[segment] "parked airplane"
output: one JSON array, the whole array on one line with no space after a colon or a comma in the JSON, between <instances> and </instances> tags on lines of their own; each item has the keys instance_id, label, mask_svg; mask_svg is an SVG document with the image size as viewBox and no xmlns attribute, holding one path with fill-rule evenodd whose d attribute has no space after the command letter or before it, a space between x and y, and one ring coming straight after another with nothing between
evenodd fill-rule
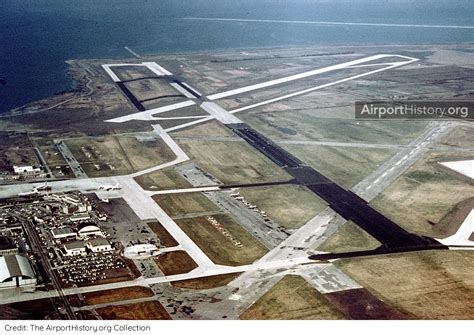
<instances>
[{"instance_id":1,"label":"parked airplane","mask_svg":"<svg viewBox=\"0 0 474 335\"><path fill-rule=\"evenodd\" d=\"M30 191L26 192L22 192L18 194L18 196L23 197L27 197L29 196L38 194L39 192L37 187L35 187Z\"/></svg>"},{"instance_id":2,"label":"parked airplane","mask_svg":"<svg viewBox=\"0 0 474 335\"><path fill-rule=\"evenodd\" d=\"M46 193L50 193L52 191L52 187L47 185L47 183L45 183L45 184L41 186L33 187L33 189L31 191L19 193L18 196L23 197L21 196L28 197L26 196L36 195L42 193L42 194Z\"/></svg>"},{"instance_id":3,"label":"parked airplane","mask_svg":"<svg viewBox=\"0 0 474 335\"><path fill-rule=\"evenodd\" d=\"M120 190L121 188L117 182L115 185L100 185L98 186L98 190L112 191L113 190Z\"/></svg>"}]
</instances>

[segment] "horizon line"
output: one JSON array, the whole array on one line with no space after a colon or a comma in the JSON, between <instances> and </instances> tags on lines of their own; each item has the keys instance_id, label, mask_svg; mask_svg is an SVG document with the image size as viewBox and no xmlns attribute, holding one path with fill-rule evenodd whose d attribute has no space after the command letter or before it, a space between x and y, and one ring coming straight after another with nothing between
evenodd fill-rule
<instances>
[{"instance_id":1,"label":"horizon line","mask_svg":"<svg viewBox=\"0 0 474 335\"><path fill-rule=\"evenodd\" d=\"M386 23L351 22L325 21L285 20L263 19L228 18L197 17L184 17L184 19L189 20L216 21L250 22L261 23L280 23L303 24L328 25L337 25L360 26L371 26L394 27L423 28L436 28L459 29L474 29L474 26L450 25L440 25L418 24L408 24Z\"/></svg>"}]
</instances>

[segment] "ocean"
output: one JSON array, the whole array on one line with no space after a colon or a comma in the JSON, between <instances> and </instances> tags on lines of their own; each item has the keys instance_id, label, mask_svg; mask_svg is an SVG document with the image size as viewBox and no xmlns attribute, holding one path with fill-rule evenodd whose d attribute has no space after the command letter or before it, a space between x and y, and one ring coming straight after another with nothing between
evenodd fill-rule
<instances>
[{"instance_id":1,"label":"ocean","mask_svg":"<svg viewBox=\"0 0 474 335\"><path fill-rule=\"evenodd\" d=\"M140 54L159 54L213 50L279 46L393 44L470 43L474 42L474 6L471 0L456 0L452 1L426 0L411 1L406 0L253 0L41 0L0 0L0 113L25 104L72 88L74 84L67 74L67 59L132 57L123 47L127 46Z\"/></svg>"}]
</instances>

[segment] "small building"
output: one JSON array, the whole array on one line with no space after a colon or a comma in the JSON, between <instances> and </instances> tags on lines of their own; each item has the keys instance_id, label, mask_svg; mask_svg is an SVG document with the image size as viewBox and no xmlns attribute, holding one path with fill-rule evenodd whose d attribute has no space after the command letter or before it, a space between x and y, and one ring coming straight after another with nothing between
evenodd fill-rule
<instances>
[{"instance_id":1,"label":"small building","mask_svg":"<svg viewBox=\"0 0 474 335\"><path fill-rule=\"evenodd\" d=\"M64 239L74 238L74 240L77 236L77 233L70 227L62 227L60 228L56 228L51 230L52 237L55 239L61 239L66 238Z\"/></svg>"},{"instance_id":2,"label":"small building","mask_svg":"<svg viewBox=\"0 0 474 335\"><path fill-rule=\"evenodd\" d=\"M92 206L88 199L81 197L79 194L58 192L58 193L51 194L44 199L61 203L61 210L64 214L81 213L86 213L92 211ZM91 218L86 215L82 216L80 215L75 219L82 220L81 217L85 217L86 219Z\"/></svg>"},{"instance_id":3,"label":"small building","mask_svg":"<svg viewBox=\"0 0 474 335\"><path fill-rule=\"evenodd\" d=\"M41 168L36 167L29 165L24 165L20 166L14 165L13 168L15 174L28 175L32 175L36 174L41 173L43 172Z\"/></svg>"},{"instance_id":4,"label":"small building","mask_svg":"<svg viewBox=\"0 0 474 335\"><path fill-rule=\"evenodd\" d=\"M112 251L113 249L111 245L107 239L99 237L99 238L92 239L88 241L87 245L89 249L93 252L103 252Z\"/></svg>"},{"instance_id":5,"label":"small building","mask_svg":"<svg viewBox=\"0 0 474 335\"><path fill-rule=\"evenodd\" d=\"M0 254L1 256L18 254L19 250L14 241L11 237L5 236L0 236Z\"/></svg>"},{"instance_id":6,"label":"small building","mask_svg":"<svg viewBox=\"0 0 474 335\"><path fill-rule=\"evenodd\" d=\"M102 231L98 226L93 223L89 222L85 222L83 223L82 223L77 226L78 234L81 237L88 237L92 236L105 237L104 233Z\"/></svg>"},{"instance_id":7,"label":"small building","mask_svg":"<svg viewBox=\"0 0 474 335\"><path fill-rule=\"evenodd\" d=\"M149 244L137 244L139 245L135 245L127 247L123 250L123 256L130 259L145 259L159 254L159 250L155 245Z\"/></svg>"},{"instance_id":8,"label":"small building","mask_svg":"<svg viewBox=\"0 0 474 335\"><path fill-rule=\"evenodd\" d=\"M71 241L63 244L63 247L66 254L66 256L81 256L86 254L86 248L83 241Z\"/></svg>"},{"instance_id":9,"label":"small building","mask_svg":"<svg viewBox=\"0 0 474 335\"><path fill-rule=\"evenodd\" d=\"M70 217L70 221L73 222L78 222L83 221L90 220L90 215L86 213L77 213L79 214L75 214Z\"/></svg>"},{"instance_id":10,"label":"small building","mask_svg":"<svg viewBox=\"0 0 474 335\"><path fill-rule=\"evenodd\" d=\"M28 258L23 256L17 255L7 255L5 256L0 256L0 289L23 288L35 288L37 281L34 272L29 262Z\"/></svg>"}]
</instances>

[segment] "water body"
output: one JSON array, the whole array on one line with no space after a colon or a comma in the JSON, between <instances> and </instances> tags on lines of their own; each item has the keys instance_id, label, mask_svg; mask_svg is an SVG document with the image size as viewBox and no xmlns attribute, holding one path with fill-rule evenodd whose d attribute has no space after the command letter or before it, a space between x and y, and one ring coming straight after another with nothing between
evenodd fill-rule
<instances>
[{"instance_id":1,"label":"water body","mask_svg":"<svg viewBox=\"0 0 474 335\"><path fill-rule=\"evenodd\" d=\"M32 101L47 97L57 92L70 89L73 84L67 73L66 60L81 58L118 58L131 56L123 47L128 46L140 54L157 54L209 50L280 46L378 44L400 43L405 44L416 44L474 42L474 29L464 29L428 26L474 26L474 7L471 0L442 1L438 0L390 0L382 2L378 0L228 0L57 0L0 0L0 113ZM220 18L216 20L189 19L190 18ZM384 26L366 25L371 24L390 24ZM322 24L326 22L352 24ZM427 27L413 27L409 25L424 25ZM288 21L311 21L305 23ZM232 21L220 19L240 19Z\"/></svg>"}]
</instances>

